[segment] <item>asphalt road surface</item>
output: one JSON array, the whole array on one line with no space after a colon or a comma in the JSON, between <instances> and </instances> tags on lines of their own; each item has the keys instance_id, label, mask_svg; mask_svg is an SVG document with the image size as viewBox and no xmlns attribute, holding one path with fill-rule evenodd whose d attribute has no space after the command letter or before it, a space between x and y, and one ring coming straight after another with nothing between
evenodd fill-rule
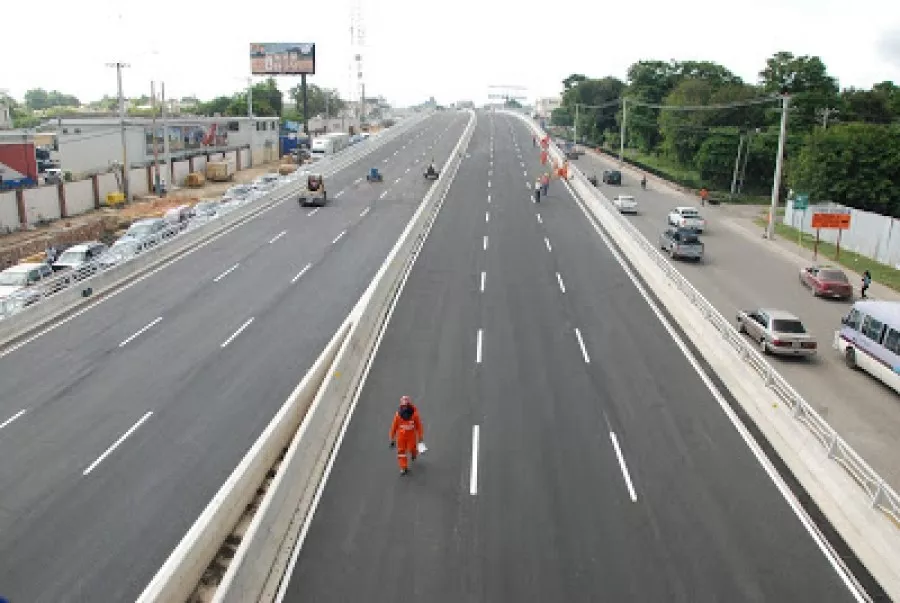
<instances>
[{"instance_id":1,"label":"asphalt road surface","mask_svg":"<svg viewBox=\"0 0 900 603\"><path fill-rule=\"evenodd\" d=\"M137 597L292 391L364 291L429 187L422 174L431 157L443 164L464 129L468 114L450 112L436 115L326 181L332 201L322 209L301 208L294 197L26 345L0 357L0 426L0 593L13 603L74 601L123 602ZM369 184L363 176L375 164L386 175L383 183Z\"/></svg>"},{"instance_id":2,"label":"asphalt road surface","mask_svg":"<svg viewBox=\"0 0 900 603\"><path fill-rule=\"evenodd\" d=\"M283 585L283 602L636 601L852 601L853 597L678 347L561 184L554 181L548 199L534 205L529 189L540 169L530 135L515 117L481 115L469 151L396 307L359 398L316 511ZM401 395L410 394L420 407L429 450L401 477L387 439L390 421Z\"/></svg>"},{"instance_id":3,"label":"asphalt road surface","mask_svg":"<svg viewBox=\"0 0 900 603\"><path fill-rule=\"evenodd\" d=\"M772 307L789 311L800 317L819 343L817 359L771 358L770 362L819 413L896 489L900 490L900 448L896 444L900 426L900 396L866 373L847 369L840 353L831 347L833 334L853 303L813 297L800 283L798 276L801 268L812 264L810 256L807 261L781 252L773 243L763 239L761 226L749 231L737 225L732 209L720 206L708 206L701 208L710 230L702 236L706 246L704 261L700 264L676 260L678 269L726 318L733 319L739 310L761 307ZM690 201L663 185L651 182L648 190L641 191L638 179L625 170L623 174L623 187L601 185L601 189L609 199L619 194L632 194L638 200L640 215L628 219L653 243L665 227L667 213L678 205L699 205L699 200ZM576 162L583 172L599 174L606 168L613 167L613 163L588 153ZM859 295L859 283L854 282L855 291Z\"/></svg>"}]
</instances>

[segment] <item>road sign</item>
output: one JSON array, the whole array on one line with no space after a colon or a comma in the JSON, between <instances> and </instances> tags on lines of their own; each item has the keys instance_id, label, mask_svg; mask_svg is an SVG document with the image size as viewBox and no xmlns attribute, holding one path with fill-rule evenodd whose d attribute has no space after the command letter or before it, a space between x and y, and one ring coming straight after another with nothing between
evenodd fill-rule
<instances>
[{"instance_id":1,"label":"road sign","mask_svg":"<svg viewBox=\"0 0 900 603\"><path fill-rule=\"evenodd\" d=\"M809 202L809 195L804 193L802 194L797 194L793 200L793 210L804 211L808 208Z\"/></svg>"},{"instance_id":2,"label":"road sign","mask_svg":"<svg viewBox=\"0 0 900 603\"><path fill-rule=\"evenodd\" d=\"M848 213L815 213L812 217L812 228L819 229L823 228L845 230L850 228L851 215Z\"/></svg>"}]
</instances>

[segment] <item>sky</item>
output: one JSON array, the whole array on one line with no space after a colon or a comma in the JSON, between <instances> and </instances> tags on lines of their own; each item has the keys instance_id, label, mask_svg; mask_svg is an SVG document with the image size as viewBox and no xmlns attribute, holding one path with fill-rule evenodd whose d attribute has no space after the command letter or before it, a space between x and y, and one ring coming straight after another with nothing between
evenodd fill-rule
<instances>
[{"instance_id":1,"label":"sky","mask_svg":"<svg viewBox=\"0 0 900 603\"><path fill-rule=\"evenodd\" d=\"M528 98L559 95L562 80L571 73L625 78L628 66L640 59L713 60L753 83L768 57L780 50L820 56L842 87L867 87L886 79L900 84L900 10L895 0L856 0L851 11L843 0L766 0L737 4L715 0L631 0L623 3L571 0L563 3L499 0L461 0L424 3L418 0L357 0L362 10L366 35L362 53L366 96L383 96L398 107L422 102L433 95L441 104L461 100L486 101L491 86L522 86ZM346 99L350 90L350 0L251 3L220 1L215 3L156 0L152 3L108 3L102 0L46 0L37 12L28 2L7 3L2 12L4 23L32 24L24 27L5 27L0 40L0 88L20 100L26 90L37 87L73 94L85 102L116 93L116 71L105 64L118 61L130 64L123 76L126 96L149 94L151 80L164 81L168 98L194 95L204 100L245 87L249 71L248 47L251 42L316 42L317 72L308 82L338 89ZM300 78L280 78L278 87L287 92Z\"/></svg>"}]
</instances>

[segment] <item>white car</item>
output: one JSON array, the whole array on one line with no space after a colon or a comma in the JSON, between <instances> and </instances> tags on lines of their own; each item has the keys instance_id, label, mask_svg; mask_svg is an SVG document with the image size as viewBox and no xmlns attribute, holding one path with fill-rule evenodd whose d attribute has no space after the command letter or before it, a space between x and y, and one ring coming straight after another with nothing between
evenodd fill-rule
<instances>
[{"instance_id":1,"label":"white car","mask_svg":"<svg viewBox=\"0 0 900 603\"><path fill-rule=\"evenodd\" d=\"M699 210L693 207L685 206L677 207L667 215L667 221L669 225L685 229L690 229L701 233L705 230L706 224L705 219L700 215Z\"/></svg>"},{"instance_id":2,"label":"white car","mask_svg":"<svg viewBox=\"0 0 900 603\"><path fill-rule=\"evenodd\" d=\"M627 213L638 214L638 204L633 196L625 195L620 195L615 197L612 201L615 207L622 213Z\"/></svg>"},{"instance_id":3,"label":"white car","mask_svg":"<svg viewBox=\"0 0 900 603\"><path fill-rule=\"evenodd\" d=\"M30 288L41 281L53 276L52 267L46 263L21 263L0 272L0 300L18 300L23 307L38 301L41 297L41 293Z\"/></svg>"}]
</instances>

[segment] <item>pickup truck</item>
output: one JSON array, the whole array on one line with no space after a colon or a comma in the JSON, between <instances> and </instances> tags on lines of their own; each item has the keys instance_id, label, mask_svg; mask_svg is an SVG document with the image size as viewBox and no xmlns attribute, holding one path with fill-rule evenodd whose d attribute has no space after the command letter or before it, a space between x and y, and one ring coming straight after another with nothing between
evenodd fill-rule
<instances>
[{"instance_id":1,"label":"pickup truck","mask_svg":"<svg viewBox=\"0 0 900 603\"><path fill-rule=\"evenodd\" d=\"M687 206L680 206L671 211L667 217L667 221L668 225L684 229L691 229L701 234L705 229L706 223L696 208Z\"/></svg>"},{"instance_id":2,"label":"pickup truck","mask_svg":"<svg viewBox=\"0 0 900 603\"><path fill-rule=\"evenodd\" d=\"M682 258L687 258L699 261L702 259L704 252L704 245L695 232L691 229L673 227L666 229L660 236L659 243L661 250L668 252L671 259Z\"/></svg>"}]
</instances>

